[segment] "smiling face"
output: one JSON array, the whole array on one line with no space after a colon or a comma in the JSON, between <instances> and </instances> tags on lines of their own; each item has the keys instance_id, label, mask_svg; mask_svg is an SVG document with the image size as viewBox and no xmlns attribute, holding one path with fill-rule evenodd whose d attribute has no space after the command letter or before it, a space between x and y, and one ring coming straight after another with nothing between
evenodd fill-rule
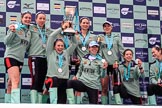
<instances>
[{"instance_id":1,"label":"smiling face","mask_svg":"<svg viewBox=\"0 0 162 108\"><path fill-rule=\"evenodd\" d=\"M44 14L38 14L36 17L36 23L40 26L38 27L43 28L44 24L45 26L46 19L46 15Z\"/></svg>"},{"instance_id":2,"label":"smiling face","mask_svg":"<svg viewBox=\"0 0 162 108\"><path fill-rule=\"evenodd\" d=\"M162 54L161 53L161 49L156 47L153 47L152 50L152 55L155 59L159 59Z\"/></svg>"},{"instance_id":3,"label":"smiling face","mask_svg":"<svg viewBox=\"0 0 162 108\"><path fill-rule=\"evenodd\" d=\"M89 47L89 50L90 54L95 55L98 53L99 49L100 48L96 45Z\"/></svg>"},{"instance_id":4,"label":"smiling face","mask_svg":"<svg viewBox=\"0 0 162 108\"><path fill-rule=\"evenodd\" d=\"M82 20L81 18L80 24L81 30L88 30L90 26L90 21L88 19L84 18Z\"/></svg>"},{"instance_id":5,"label":"smiling face","mask_svg":"<svg viewBox=\"0 0 162 108\"><path fill-rule=\"evenodd\" d=\"M130 62L132 60L133 56L133 52L130 50L126 50L123 55L123 57L126 62Z\"/></svg>"},{"instance_id":6,"label":"smiling face","mask_svg":"<svg viewBox=\"0 0 162 108\"><path fill-rule=\"evenodd\" d=\"M58 54L61 54L63 52L64 48L64 42L60 40L57 40L55 43L54 48Z\"/></svg>"},{"instance_id":7,"label":"smiling face","mask_svg":"<svg viewBox=\"0 0 162 108\"><path fill-rule=\"evenodd\" d=\"M30 13L24 13L22 16L21 22L25 25L30 25L32 16L31 15Z\"/></svg>"},{"instance_id":8,"label":"smiling face","mask_svg":"<svg viewBox=\"0 0 162 108\"><path fill-rule=\"evenodd\" d=\"M106 34L111 34L112 30L112 26L109 24L104 24L103 29Z\"/></svg>"}]
</instances>

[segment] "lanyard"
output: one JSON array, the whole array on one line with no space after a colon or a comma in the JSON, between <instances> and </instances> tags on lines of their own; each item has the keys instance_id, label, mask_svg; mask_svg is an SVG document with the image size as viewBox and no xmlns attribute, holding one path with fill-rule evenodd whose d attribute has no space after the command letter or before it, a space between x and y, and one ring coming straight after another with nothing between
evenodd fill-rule
<instances>
[{"instance_id":1,"label":"lanyard","mask_svg":"<svg viewBox=\"0 0 162 108\"><path fill-rule=\"evenodd\" d=\"M39 26L37 24L37 27L41 36L41 38L44 45L46 42L46 34L45 36L46 32L46 29L41 30Z\"/></svg>"},{"instance_id":2,"label":"lanyard","mask_svg":"<svg viewBox=\"0 0 162 108\"><path fill-rule=\"evenodd\" d=\"M22 29L26 29L27 27L28 26L21 24L23 23L17 23L17 28L15 29L19 30Z\"/></svg>"},{"instance_id":3,"label":"lanyard","mask_svg":"<svg viewBox=\"0 0 162 108\"><path fill-rule=\"evenodd\" d=\"M64 35L64 41L66 49L69 47L68 41L69 39L67 38L69 37Z\"/></svg>"},{"instance_id":4,"label":"lanyard","mask_svg":"<svg viewBox=\"0 0 162 108\"><path fill-rule=\"evenodd\" d=\"M107 47L109 51L112 47L113 41L113 36L111 34L110 39L109 39L107 35L105 37L106 43L108 47Z\"/></svg>"},{"instance_id":5,"label":"lanyard","mask_svg":"<svg viewBox=\"0 0 162 108\"><path fill-rule=\"evenodd\" d=\"M80 32L79 23L79 18L78 9L76 7L75 16L75 23L74 30L78 31L79 32Z\"/></svg>"},{"instance_id":6,"label":"lanyard","mask_svg":"<svg viewBox=\"0 0 162 108\"><path fill-rule=\"evenodd\" d=\"M160 76L162 71L162 62L159 62L157 59L156 62L157 67L159 67L158 73L158 77L160 80Z\"/></svg>"},{"instance_id":7,"label":"lanyard","mask_svg":"<svg viewBox=\"0 0 162 108\"><path fill-rule=\"evenodd\" d=\"M59 59L59 63L58 64L60 68L62 67L63 63L63 54L60 54L58 55Z\"/></svg>"},{"instance_id":8,"label":"lanyard","mask_svg":"<svg viewBox=\"0 0 162 108\"><path fill-rule=\"evenodd\" d=\"M124 78L128 81L130 77L130 73L131 63L130 64L129 62L128 67L124 66Z\"/></svg>"},{"instance_id":9,"label":"lanyard","mask_svg":"<svg viewBox=\"0 0 162 108\"><path fill-rule=\"evenodd\" d=\"M83 40L83 36L80 34L80 38L83 46L85 47L86 43L90 36L90 32L89 31L84 39Z\"/></svg>"}]
</instances>

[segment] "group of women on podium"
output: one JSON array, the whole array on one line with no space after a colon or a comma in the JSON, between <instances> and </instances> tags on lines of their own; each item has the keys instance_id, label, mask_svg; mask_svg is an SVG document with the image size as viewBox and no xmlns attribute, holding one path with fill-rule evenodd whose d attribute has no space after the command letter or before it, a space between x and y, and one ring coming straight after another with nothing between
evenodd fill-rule
<instances>
[{"instance_id":1,"label":"group of women on podium","mask_svg":"<svg viewBox=\"0 0 162 108\"><path fill-rule=\"evenodd\" d=\"M6 46L6 49L4 57L4 62L8 75L8 84L7 91L5 95L5 103L20 103L20 91L19 87L20 77L25 55L26 53L28 56L28 63L32 80L30 95L31 103L43 103L42 100L44 94L49 93L50 104L54 104L59 103L64 104L68 103L71 104L80 103L76 102L75 95L80 96L80 92L86 92L88 96L90 104L98 104L98 90L102 87L101 100L102 104L108 104L108 95L109 73L113 76L114 69L117 68L120 70L120 75L121 83L116 85L114 82L113 87L115 100L116 104L122 104L121 98L130 98L133 104L142 104L139 85L139 77L144 77L144 70L142 66L142 61L138 58L136 63L133 59L133 51L130 49L124 49L120 36L112 33L113 25L110 21L105 21L102 26L104 31L103 34L97 36L90 31L90 19L87 17L82 17L79 22L80 30L76 32L73 36L67 36L63 33L65 29L71 27L71 23L67 21L63 21L60 28L53 30L50 29L45 26L46 18L45 13L41 11L35 14L35 24L31 24L32 14L28 11L21 14L21 22L19 23L10 24L8 28L7 36L5 36L4 42ZM148 96L150 104L156 104L155 95L162 95L158 90L162 89L161 82L161 67L162 52L161 48L156 46L152 48L152 54L156 59L155 63L151 65L150 73L150 77L152 84L149 85L148 90ZM72 61L76 67L76 72L71 79L69 79L70 73L70 68ZM124 61L120 63L116 64L115 65L115 61L119 61L120 57L122 57ZM45 83L45 90L42 89Z\"/></svg>"}]
</instances>

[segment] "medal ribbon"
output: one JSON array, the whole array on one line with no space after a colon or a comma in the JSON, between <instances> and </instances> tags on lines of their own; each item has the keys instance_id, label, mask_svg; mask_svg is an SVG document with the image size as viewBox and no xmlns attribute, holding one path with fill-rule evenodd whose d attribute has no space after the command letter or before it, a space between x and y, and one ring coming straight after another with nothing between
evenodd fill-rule
<instances>
[{"instance_id":1,"label":"medal ribbon","mask_svg":"<svg viewBox=\"0 0 162 108\"><path fill-rule=\"evenodd\" d=\"M59 55L61 54L58 55L59 59L59 63L58 64L60 68L62 67L63 63L63 54Z\"/></svg>"},{"instance_id":2,"label":"medal ribbon","mask_svg":"<svg viewBox=\"0 0 162 108\"><path fill-rule=\"evenodd\" d=\"M89 31L84 39L83 40L83 36L80 34L80 38L83 46L85 47L86 43L90 36L90 32Z\"/></svg>"},{"instance_id":3,"label":"medal ribbon","mask_svg":"<svg viewBox=\"0 0 162 108\"><path fill-rule=\"evenodd\" d=\"M124 78L128 81L130 77L130 73L131 63L130 64L129 62L128 67L124 66Z\"/></svg>"},{"instance_id":4,"label":"medal ribbon","mask_svg":"<svg viewBox=\"0 0 162 108\"><path fill-rule=\"evenodd\" d=\"M67 38L69 37L64 35L64 41L66 49L69 47L68 41L69 39Z\"/></svg>"},{"instance_id":5,"label":"medal ribbon","mask_svg":"<svg viewBox=\"0 0 162 108\"><path fill-rule=\"evenodd\" d=\"M27 26L22 24L23 23L17 23L18 28L17 26L16 30L25 29L27 28Z\"/></svg>"},{"instance_id":6,"label":"medal ribbon","mask_svg":"<svg viewBox=\"0 0 162 108\"><path fill-rule=\"evenodd\" d=\"M156 62L157 67L159 67L158 74L158 79L162 79L160 77L162 70L162 62L159 62L157 59Z\"/></svg>"},{"instance_id":7,"label":"medal ribbon","mask_svg":"<svg viewBox=\"0 0 162 108\"><path fill-rule=\"evenodd\" d=\"M46 44L46 29L41 30L39 26L37 24L37 27L41 36L41 37L43 44Z\"/></svg>"},{"instance_id":8,"label":"medal ribbon","mask_svg":"<svg viewBox=\"0 0 162 108\"><path fill-rule=\"evenodd\" d=\"M113 42L113 36L111 34L110 38L110 40L106 34L105 38L108 50L110 50L112 48Z\"/></svg>"}]
</instances>

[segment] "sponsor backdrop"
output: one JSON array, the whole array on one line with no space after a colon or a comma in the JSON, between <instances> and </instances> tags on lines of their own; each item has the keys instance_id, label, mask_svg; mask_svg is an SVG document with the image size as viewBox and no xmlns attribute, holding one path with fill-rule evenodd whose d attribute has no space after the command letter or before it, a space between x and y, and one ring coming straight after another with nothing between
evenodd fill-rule
<instances>
[{"instance_id":1,"label":"sponsor backdrop","mask_svg":"<svg viewBox=\"0 0 162 108\"><path fill-rule=\"evenodd\" d=\"M151 50L152 46L157 45L161 46L162 20L162 0L0 0L0 102L3 103L4 101L4 97L6 86L7 75L5 71L3 56L4 56L5 47L3 41L7 30L7 26L11 23L16 21L20 21L21 16L21 12L29 11L33 14L32 19L33 23L35 18L35 13L39 11L44 11L47 15L47 19L46 26L55 29L59 27L64 15L64 6L69 5L73 5L77 6L79 17L85 16L91 18L91 26L90 30L97 34L102 33L102 25L104 21L108 20L113 22L113 31L120 35L125 48L131 48L134 52L134 59L139 58L144 62L144 66L146 75L146 79L141 79L141 93L144 98L147 98L146 91L146 85L148 84L149 70L149 64L153 61L151 56ZM24 103L30 103L29 94L29 89L31 81L27 64L27 58L25 58L25 63L22 71L21 78L20 89L21 87L21 101ZM157 97L158 104L162 104L161 97ZM113 99L110 92L110 103L114 104L113 103ZM123 99L124 103L130 104L130 100L124 100ZM145 99L142 100L147 103Z\"/></svg>"}]
</instances>

